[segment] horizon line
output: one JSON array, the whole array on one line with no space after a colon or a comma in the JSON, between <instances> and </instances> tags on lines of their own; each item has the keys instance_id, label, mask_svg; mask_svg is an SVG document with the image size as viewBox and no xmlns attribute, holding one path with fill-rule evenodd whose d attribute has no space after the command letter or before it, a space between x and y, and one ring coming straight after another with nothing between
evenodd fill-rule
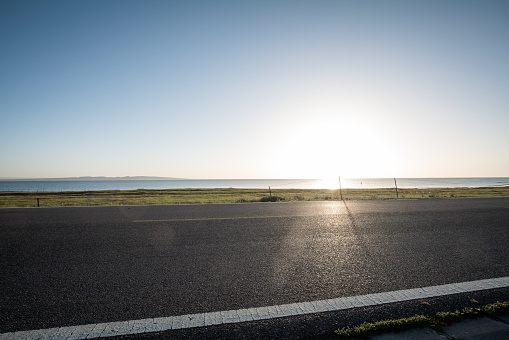
<instances>
[{"instance_id":1,"label":"horizon line","mask_svg":"<svg viewBox=\"0 0 509 340\"><path fill-rule=\"evenodd\" d=\"M0 181L17 180L26 180L24 181L35 180L46 181L57 180L323 180L326 178L186 178L180 177L158 176L145 176L80 176L58 177L0 177ZM450 176L414 177L349 177L337 176L338 179L342 177L344 179L420 179L441 179L464 178L466 179L471 178L509 178L509 176Z\"/></svg>"}]
</instances>

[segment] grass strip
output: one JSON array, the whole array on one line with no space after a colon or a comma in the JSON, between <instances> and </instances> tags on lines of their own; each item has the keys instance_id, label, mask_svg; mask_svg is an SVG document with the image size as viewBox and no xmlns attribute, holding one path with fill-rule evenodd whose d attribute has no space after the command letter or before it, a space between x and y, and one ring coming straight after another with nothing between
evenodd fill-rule
<instances>
[{"instance_id":1,"label":"grass strip","mask_svg":"<svg viewBox=\"0 0 509 340\"><path fill-rule=\"evenodd\" d=\"M509 302L497 302L476 308L466 307L464 309L453 312L441 312L437 313L433 316L416 315L411 317L391 320L384 320L373 322L365 322L360 325L352 327L346 327L336 330L335 333L339 339L364 338L375 335L390 332L398 332L415 328L429 327L438 331L442 331L442 327L469 318L474 318L486 316L489 317L494 317L500 314L505 314L509 313Z\"/></svg>"},{"instance_id":2,"label":"grass strip","mask_svg":"<svg viewBox=\"0 0 509 340\"><path fill-rule=\"evenodd\" d=\"M0 192L0 207L33 207L115 205L179 204L214 203L272 202L307 201L323 201L340 200L340 190L322 189L274 189L270 192L265 189L245 189L225 188L223 189L164 189L150 190L146 189L130 190L77 191L63 192ZM423 189L398 189L399 198L448 198L471 197L509 197L509 187L488 187L484 188L445 188ZM342 197L347 200L370 199L383 199L396 198L396 191L391 188L383 188L379 189L342 189Z\"/></svg>"}]
</instances>

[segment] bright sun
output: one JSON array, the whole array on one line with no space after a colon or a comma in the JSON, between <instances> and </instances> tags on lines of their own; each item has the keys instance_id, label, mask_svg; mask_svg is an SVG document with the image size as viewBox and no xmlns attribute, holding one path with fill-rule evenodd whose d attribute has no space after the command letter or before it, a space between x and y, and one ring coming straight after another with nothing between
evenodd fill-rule
<instances>
[{"instance_id":1,"label":"bright sun","mask_svg":"<svg viewBox=\"0 0 509 340\"><path fill-rule=\"evenodd\" d=\"M287 134L281 143L276 149L273 156L273 163L276 167L275 169L280 178L314 178L323 179L326 186L334 188L338 186L338 176L353 178L376 177L390 176L389 161L387 155L391 153L384 144L384 140L378 132L370 128L365 124L361 124L352 120L336 119L325 119L302 125Z\"/></svg>"}]
</instances>

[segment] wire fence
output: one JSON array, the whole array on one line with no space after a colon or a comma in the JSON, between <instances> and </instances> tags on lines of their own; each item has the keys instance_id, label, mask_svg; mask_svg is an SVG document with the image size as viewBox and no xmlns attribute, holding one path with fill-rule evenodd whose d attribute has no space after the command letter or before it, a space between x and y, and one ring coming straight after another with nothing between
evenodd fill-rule
<instances>
[{"instance_id":1,"label":"wire fence","mask_svg":"<svg viewBox=\"0 0 509 340\"><path fill-rule=\"evenodd\" d=\"M327 180L316 180L282 183L278 186L269 188L269 195L281 193L283 199L285 193L291 192L290 188L300 185L312 190L330 190L331 195L315 195L316 198L333 199L365 199L404 198L448 198L471 197L504 197L509 196L509 178L504 177L500 178L343 178L339 177L335 181Z\"/></svg>"},{"instance_id":2,"label":"wire fence","mask_svg":"<svg viewBox=\"0 0 509 340\"><path fill-rule=\"evenodd\" d=\"M208 203L274 202L285 201L331 201L365 199L441 198L480 197L509 197L509 178L412 178L408 179L402 178L359 179L343 178L339 177L334 180L217 180L181 181L180 187L167 188L161 183L151 182L153 188L147 189L134 188L87 190L52 191L0 191L0 207L33 207L66 206L167 204Z\"/></svg>"}]
</instances>

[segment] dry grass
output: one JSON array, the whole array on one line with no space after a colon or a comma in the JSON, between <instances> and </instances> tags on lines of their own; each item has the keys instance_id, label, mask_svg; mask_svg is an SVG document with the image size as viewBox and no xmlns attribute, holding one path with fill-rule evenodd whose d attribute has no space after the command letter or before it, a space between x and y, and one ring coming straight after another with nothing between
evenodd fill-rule
<instances>
[{"instance_id":1,"label":"dry grass","mask_svg":"<svg viewBox=\"0 0 509 340\"><path fill-rule=\"evenodd\" d=\"M126 205L169 204L218 203L234 203L272 201L327 201L340 200L340 190L316 189L290 189L272 190L272 199L267 189L229 189L196 189L134 190L115 190L68 192L0 192L0 207L36 207L38 203L40 207L60 206ZM491 187L487 188L452 188L430 189L398 189L399 198L439 198L474 197L509 197L509 187ZM342 189L342 198L348 200L361 199L383 199L396 198L396 191L392 188L386 189Z\"/></svg>"}]
</instances>

